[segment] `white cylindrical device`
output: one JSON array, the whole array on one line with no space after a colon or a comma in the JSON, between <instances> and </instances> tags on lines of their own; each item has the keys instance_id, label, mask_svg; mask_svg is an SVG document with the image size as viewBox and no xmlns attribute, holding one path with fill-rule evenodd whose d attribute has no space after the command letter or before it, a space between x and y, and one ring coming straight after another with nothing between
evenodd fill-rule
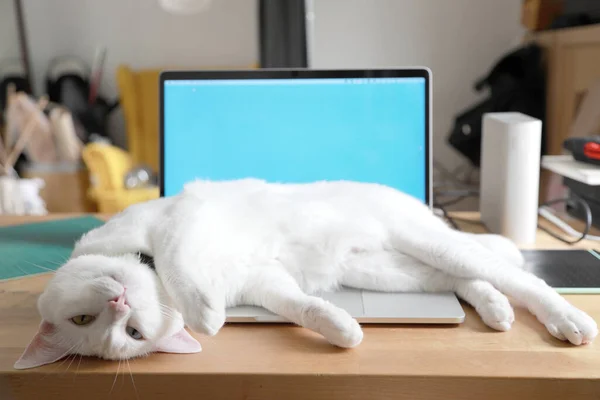
<instances>
[{"instance_id":1,"label":"white cylindrical device","mask_svg":"<svg viewBox=\"0 0 600 400\"><path fill-rule=\"evenodd\" d=\"M538 119L516 112L486 113L483 118L481 157L480 209L482 221L492 233L500 234L521 245L526 245L535 243L537 229L541 141L542 122Z\"/></svg>"}]
</instances>

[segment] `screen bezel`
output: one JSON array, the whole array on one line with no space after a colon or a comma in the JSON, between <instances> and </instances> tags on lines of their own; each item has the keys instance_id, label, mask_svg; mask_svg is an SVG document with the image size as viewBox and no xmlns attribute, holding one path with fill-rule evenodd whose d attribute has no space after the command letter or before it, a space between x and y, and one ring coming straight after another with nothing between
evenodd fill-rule
<instances>
[{"instance_id":1,"label":"screen bezel","mask_svg":"<svg viewBox=\"0 0 600 400\"><path fill-rule=\"evenodd\" d=\"M307 79L356 78L409 78L416 77L425 79L425 173L426 179L425 192L425 204L432 208L432 151L431 146L432 142L431 127L431 71L423 66L414 68L398 69L323 70L307 69L267 69L245 70L226 70L212 71L208 70L198 71L163 71L159 76L159 165L158 178L161 197L164 197L164 132L164 87L165 81L180 80L237 80L260 79Z\"/></svg>"}]
</instances>

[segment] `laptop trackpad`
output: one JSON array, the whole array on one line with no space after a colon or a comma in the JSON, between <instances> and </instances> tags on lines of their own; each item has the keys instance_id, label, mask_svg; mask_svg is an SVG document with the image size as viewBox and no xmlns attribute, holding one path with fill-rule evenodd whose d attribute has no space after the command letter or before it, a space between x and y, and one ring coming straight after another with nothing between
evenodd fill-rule
<instances>
[{"instance_id":1,"label":"laptop trackpad","mask_svg":"<svg viewBox=\"0 0 600 400\"><path fill-rule=\"evenodd\" d=\"M365 323L459 323L463 321L465 314L454 293L393 293L364 291L348 288L343 288L339 291L322 293L319 296L339 307L344 309L352 316ZM276 315L260 307L244 306L240 306L227 309L227 322L286 322L285 318Z\"/></svg>"},{"instance_id":2,"label":"laptop trackpad","mask_svg":"<svg viewBox=\"0 0 600 400\"><path fill-rule=\"evenodd\" d=\"M345 287L343 290L332 292L325 292L317 295L337 306L346 310L352 317L359 317L364 315L365 311L363 305L362 291Z\"/></svg>"},{"instance_id":3,"label":"laptop trackpad","mask_svg":"<svg viewBox=\"0 0 600 400\"><path fill-rule=\"evenodd\" d=\"M397 318L405 320L425 320L429 319L433 320L440 319L444 320L450 317L464 318L464 312L454 293L390 293L363 291L362 295L364 307L365 316L376 319Z\"/></svg>"}]
</instances>

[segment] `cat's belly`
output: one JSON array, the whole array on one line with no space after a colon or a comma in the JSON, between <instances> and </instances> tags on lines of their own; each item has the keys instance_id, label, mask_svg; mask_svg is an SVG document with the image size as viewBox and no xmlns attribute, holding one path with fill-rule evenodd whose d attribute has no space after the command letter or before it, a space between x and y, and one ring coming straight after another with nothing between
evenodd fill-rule
<instances>
[{"instance_id":1,"label":"cat's belly","mask_svg":"<svg viewBox=\"0 0 600 400\"><path fill-rule=\"evenodd\" d=\"M380 252L387 247L384 238L357 233L353 235L349 233L340 237L323 238L319 240L300 242L287 242L281 248L276 261L292 275L305 292L310 293L333 290L339 286L344 275L349 267L348 260L353 258L358 253Z\"/></svg>"}]
</instances>

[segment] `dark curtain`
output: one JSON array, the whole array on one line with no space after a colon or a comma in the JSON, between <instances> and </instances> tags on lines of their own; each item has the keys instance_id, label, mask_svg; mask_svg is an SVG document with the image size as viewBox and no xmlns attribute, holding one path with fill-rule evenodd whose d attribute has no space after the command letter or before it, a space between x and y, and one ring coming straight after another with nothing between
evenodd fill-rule
<instances>
[{"instance_id":1,"label":"dark curtain","mask_svg":"<svg viewBox=\"0 0 600 400\"><path fill-rule=\"evenodd\" d=\"M260 51L261 68L298 68L307 67L307 54L305 8L304 0L259 0Z\"/></svg>"}]
</instances>

